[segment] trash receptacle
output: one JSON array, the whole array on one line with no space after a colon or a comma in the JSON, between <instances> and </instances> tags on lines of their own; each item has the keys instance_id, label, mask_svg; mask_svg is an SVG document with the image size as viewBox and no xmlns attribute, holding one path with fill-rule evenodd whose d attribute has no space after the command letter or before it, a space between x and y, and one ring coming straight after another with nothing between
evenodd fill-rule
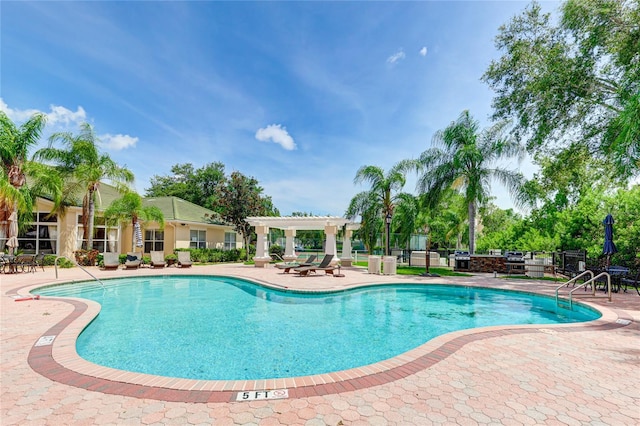
<instances>
[{"instance_id":1,"label":"trash receptacle","mask_svg":"<svg viewBox=\"0 0 640 426\"><path fill-rule=\"evenodd\" d=\"M368 258L368 273L373 274L380 274L381 264L381 256L374 255L370 255Z\"/></svg>"},{"instance_id":2,"label":"trash receptacle","mask_svg":"<svg viewBox=\"0 0 640 426\"><path fill-rule=\"evenodd\" d=\"M394 256L384 256L383 259L383 274L386 275L394 275L396 274L397 266L397 258Z\"/></svg>"}]
</instances>

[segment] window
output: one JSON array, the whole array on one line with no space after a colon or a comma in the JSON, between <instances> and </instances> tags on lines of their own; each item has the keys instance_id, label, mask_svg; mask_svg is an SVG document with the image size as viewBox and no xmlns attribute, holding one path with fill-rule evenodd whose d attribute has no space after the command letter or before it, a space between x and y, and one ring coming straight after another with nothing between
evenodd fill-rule
<instances>
[{"instance_id":1,"label":"window","mask_svg":"<svg viewBox=\"0 0 640 426\"><path fill-rule=\"evenodd\" d=\"M231 250L236 248L236 233L234 232L225 232L224 250Z\"/></svg>"},{"instance_id":2,"label":"window","mask_svg":"<svg viewBox=\"0 0 640 426\"><path fill-rule=\"evenodd\" d=\"M94 216L93 248L101 252L107 251L112 252L117 252L119 229L111 227L107 228L104 217L98 216ZM77 245L76 249L87 248L87 241L83 239L83 234L82 215L77 215Z\"/></svg>"},{"instance_id":3,"label":"window","mask_svg":"<svg viewBox=\"0 0 640 426\"><path fill-rule=\"evenodd\" d=\"M47 212L38 212L33 216L37 219L30 226L18 235L18 241L19 243L18 250L30 254L38 253L42 252L50 254L57 254L57 238L58 232L57 215L51 215Z\"/></svg>"},{"instance_id":4,"label":"window","mask_svg":"<svg viewBox=\"0 0 640 426\"><path fill-rule=\"evenodd\" d=\"M206 231L202 230L190 230L190 248L206 248Z\"/></svg>"},{"instance_id":5,"label":"window","mask_svg":"<svg viewBox=\"0 0 640 426\"><path fill-rule=\"evenodd\" d=\"M148 253L152 251L164 251L164 231L160 230L151 229L149 230L145 230L144 239L144 252Z\"/></svg>"}]
</instances>

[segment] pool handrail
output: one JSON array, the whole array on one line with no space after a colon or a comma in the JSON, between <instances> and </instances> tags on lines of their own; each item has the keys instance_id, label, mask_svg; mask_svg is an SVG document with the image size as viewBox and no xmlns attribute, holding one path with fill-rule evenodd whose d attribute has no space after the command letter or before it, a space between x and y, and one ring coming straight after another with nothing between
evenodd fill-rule
<instances>
[{"instance_id":1,"label":"pool handrail","mask_svg":"<svg viewBox=\"0 0 640 426\"><path fill-rule=\"evenodd\" d=\"M556 304L560 303L559 302L559 290L563 287L565 287L572 283L574 284L574 288L570 290L569 295L569 309L572 309L572 296L574 291L587 285L592 284L592 295L595 296L595 281L602 277L606 277L607 281L607 287L608 299L611 303L611 280L610 276L607 272L603 272L595 276L591 270L585 270L577 276L557 287L555 291ZM577 286L575 286L577 279L578 279L588 274L590 278L581 284Z\"/></svg>"},{"instance_id":2,"label":"pool handrail","mask_svg":"<svg viewBox=\"0 0 640 426\"><path fill-rule=\"evenodd\" d=\"M104 290L105 286L103 282L82 266L79 263L75 262L66 256L59 255L61 256L57 256L54 263L56 280L57 278L58 280L58 259L63 258L67 259L73 263L86 273L95 280L100 283Z\"/></svg>"}]
</instances>

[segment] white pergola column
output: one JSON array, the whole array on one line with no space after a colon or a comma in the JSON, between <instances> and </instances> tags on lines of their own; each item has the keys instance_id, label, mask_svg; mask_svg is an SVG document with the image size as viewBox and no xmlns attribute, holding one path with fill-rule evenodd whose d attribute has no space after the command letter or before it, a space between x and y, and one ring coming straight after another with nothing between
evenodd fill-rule
<instances>
[{"instance_id":1,"label":"white pergola column","mask_svg":"<svg viewBox=\"0 0 640 426\"><path fill-rule=\"evenodd\" d=\"M344 238L342 250L342 255L340 259L341 263L341 266L346 267L351 267L353 258L352 260L351 254L352 248L351 243L351 239L353 232L351 229L346 229L344 234Z\"/></svg>"},{"instance_id":2,"label":"white pergola column","mask_svg":"<svg viewBox=\"0 0 640 426\"><path fill-rule=\"evenodd\" d=\"M254 257L255 267L263 267L271 261L271 258L268 253L268 239L269 227L262 225L255 226L255 231L257 235L256 250L256 254Z\"/></svg>"},{"instance_id":3,"label":"white pergola column","mask_svg":"<svg viewBox=\"0 0 640 426\"><path fill-rule=\"evenodd\" d=\"M285 248L284 261L292 261L297 258L297 254L295 251L295 243L294 238L296 235L296 229L285 229L285 238L286 236Z\"/></svg>"},{"instance_id":4,"label":"white pergola column","mask_svg":"<svg viewBox=\"0 0 640 426\"><path fill-rule=\"evenodd\" d=\"M330 264L336 264L339 260L336 255L337 255L336 240L337 226L329 224L324 226L324 230L326 239L325 240L325 254L331 254L335 256Z\"/></svg>"}]
</instances>

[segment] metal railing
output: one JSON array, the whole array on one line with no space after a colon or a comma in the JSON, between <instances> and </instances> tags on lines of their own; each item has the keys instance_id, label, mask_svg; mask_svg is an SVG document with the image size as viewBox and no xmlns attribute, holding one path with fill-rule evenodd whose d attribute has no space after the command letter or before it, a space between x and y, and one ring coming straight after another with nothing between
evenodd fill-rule
<instances>
[{"instance_id":1,"label":"metal railing","mask_svg":"<svg viewBox=\"0 0 640 426\"><path fill-rule=\"evenodd\" d=\"M58 280L58 261L61 257L62 258L69 260L95 280L99 282L103 289L105 289L105 286L103 282L82 266L81 265L65 256L57 256L54 263L56 280L57 278Z\"/></svg>"},{"instance_id":2,"label":"metal railing","mask_svg":"<svg viewBox=\"0 0 640 426\"><path fill-rule=\"evenodd\" d=\"M557 287L555 291L556 304L559 305L559 290L563 287L567 287L573 283L574 287L569 292L569 309L572 309L572 297L574 292L580 288L586 287L587 285L591 284L592 288L592 296L595 296L596 292L596 281L601 278L606 278L608 299L611 303L611 292L612 294L611 285L611 280L610 276L607 272L603 272L595 276L593 272L589 270L586 270L570 280ZM579 285L575 286L577 280L587 275L590 275L590 278Z\"/></svg>"}]
</instances>

